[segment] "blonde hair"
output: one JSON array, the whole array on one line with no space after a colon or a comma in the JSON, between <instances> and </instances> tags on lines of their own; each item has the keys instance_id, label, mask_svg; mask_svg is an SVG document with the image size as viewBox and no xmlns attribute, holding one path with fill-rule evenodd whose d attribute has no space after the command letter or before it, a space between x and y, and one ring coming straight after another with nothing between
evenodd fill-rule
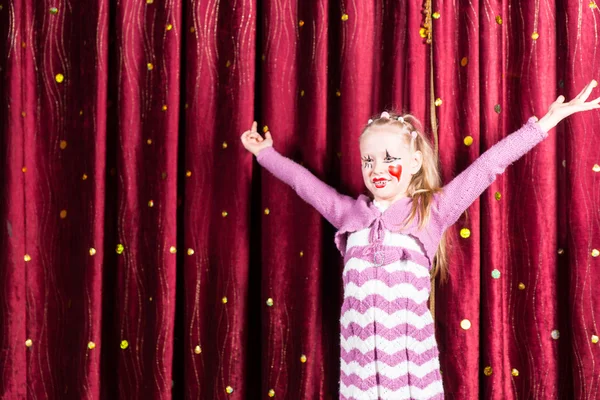
<instances>
[{"instance_id":1,"label":"blonde hair","mask_svg":"<svg viewBox=\"0 0 600 400\"><path fill-rule=\"evenodd\" d=\"M388 110L389 118L374 117L370 123L363 130L360 139L368 133L371 127L392 127L397 128L400 136L409 146L412 152L421 151L423 158L422 167L417 173L413 175L407 189L407 194L412 200L410 214L402 224L401 228L407 227L417 216L419 221L418 229L422 229L429 224L434 194L442 191L438 157L431 144L425 135L420 121L414 116L410 114L399 114ZM442 282L446 282L448 275L447 240L445 231L441 237L440 243L432 261L431 279L433 280L439 274ZM417 137L413 140L410 133L417 130ZM402 116L403 121L397 119Z\"/></svg>"}]
</instances>

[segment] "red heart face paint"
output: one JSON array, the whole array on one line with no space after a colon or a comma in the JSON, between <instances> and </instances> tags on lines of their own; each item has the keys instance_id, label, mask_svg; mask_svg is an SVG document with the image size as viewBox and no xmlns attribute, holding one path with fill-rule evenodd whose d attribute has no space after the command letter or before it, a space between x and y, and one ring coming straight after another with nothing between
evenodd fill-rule
<instances>
[{"instance_id":1,"label":"red heart face paint","mask_svg":"<svg viewBox=\"0 0 600 400\"><path fill-rule=\"evenodd\" d=\"M388 169L389 173L393 176L399 181L402 173L402 166L400 165L390 165Z\"/></svg>"}]
</instances>

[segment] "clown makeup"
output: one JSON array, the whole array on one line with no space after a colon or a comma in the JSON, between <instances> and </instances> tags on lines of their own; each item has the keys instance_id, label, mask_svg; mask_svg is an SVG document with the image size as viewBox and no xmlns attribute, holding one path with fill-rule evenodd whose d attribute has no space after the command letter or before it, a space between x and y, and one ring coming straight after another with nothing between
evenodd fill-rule
<instances>
[{"instance_id":1,"label":"clown makeup","mask_svg":"<svg viewBox=\"0 0 600 400\"><path fill-rule=\"evenodd\" d=\"M407 196L407 189L413 174L419 171L422 161L422 155L420 151L411 152L410 141L407 141L405 135L395 130L387 130L383 128L369 130L361 139L360 146L363 179L366 186L372 194L374 199L380 203L389 205L400 198Z\"/></svg>"}]
</instances>

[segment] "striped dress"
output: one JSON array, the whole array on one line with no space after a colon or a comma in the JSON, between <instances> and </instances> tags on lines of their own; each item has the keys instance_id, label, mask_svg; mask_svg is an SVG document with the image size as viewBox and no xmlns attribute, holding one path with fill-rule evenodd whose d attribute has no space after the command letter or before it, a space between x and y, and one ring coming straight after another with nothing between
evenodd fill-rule
<instances>
[{"instance_id":1,"label":"striped dress","mask_svg":"<svg viewBox=\"0 0 600 400\"><path fill-rule=\"evenodd\" d=\"M443 389L432 317L427 305L430 289L428 263L417 241L408 235L390 232L385 228L378 218L371 227L349 234L347 242L343 275L344 297L341 314L341 346L340 399L444 399ZM376 206L383 211L382 207L375 202Z\"/></svg>"}]
</instances>

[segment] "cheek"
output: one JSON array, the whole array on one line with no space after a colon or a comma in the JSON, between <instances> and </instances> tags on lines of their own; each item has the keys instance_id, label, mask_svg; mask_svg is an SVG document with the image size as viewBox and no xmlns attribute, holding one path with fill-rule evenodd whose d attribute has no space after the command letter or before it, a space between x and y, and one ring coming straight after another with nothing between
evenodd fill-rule
<instances>
[{"instance_id":1,"label":"cheek","mask_svg":"<svg viewBox=\"0 0 600 400\"><path fill-rule=\"evenodd\" d=\"M389 166L388 170L390 174L391 175L395 177L399 182L402 172L402 166L400 165L391 165L393 166Z\"/></svg>"}]
</instances>

